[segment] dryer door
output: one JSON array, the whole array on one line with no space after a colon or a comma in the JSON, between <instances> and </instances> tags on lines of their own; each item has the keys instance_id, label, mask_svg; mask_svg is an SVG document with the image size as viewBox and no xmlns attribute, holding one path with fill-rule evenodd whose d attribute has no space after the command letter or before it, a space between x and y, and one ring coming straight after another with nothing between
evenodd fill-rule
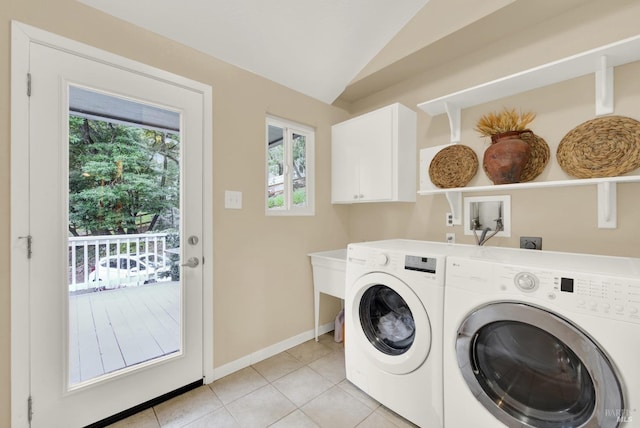
<instances>
[{"instance_id":1,"label":"dryer door","mask_svg":"<svg viewBox=\"0 0 640 428\"><path fill-rule=\"evenodd\" d=\"M621 382L608 358L598 345L581 330L567 320L542 308L527 304L511 302L500 302L481 307L469 315L460 326L456 346L458 363L465 380L475 396L492 414L509 427L543 427L547 428L578 427L608 428L619 426L617 411L624 408Z\"/></svg>"},{"instance_id":2,"label":"dryer door","mask_svg":"<svg viewBox=\"0 0 640 428\"><path fill-rule=\"evenodd\" d=\"M431 343L431 324L423 303L408 285L396 277L388 274L376 272L367 274L359 278L350 289L346 301L351 306L348 311L351 315L349 322L360 349L367 350L372 362L382 370L395 374L404 374L412 372L423 364L429 354Z\"/></svg>"}]
</instances>

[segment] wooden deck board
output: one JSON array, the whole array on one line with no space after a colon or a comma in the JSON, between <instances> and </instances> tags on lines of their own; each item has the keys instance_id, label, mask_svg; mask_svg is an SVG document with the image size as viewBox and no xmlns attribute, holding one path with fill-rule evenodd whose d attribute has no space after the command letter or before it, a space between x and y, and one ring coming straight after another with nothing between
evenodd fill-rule
<instances>
[{"instance_id":1,"label":"wooden deck board","mask_svg":"<svg viewBox=\"0 0 640 428\"><path fill-rule=\"evenodd\" d=\"M89 379L104 374L98 341L95 332L95 326L90 301L89 299L82 299L77 301L77 317L78 323L77 327L78 335L78 349L80 369L80 376L81 380Z\"/></svg>"},{"instance_id":2,"label":"wooden deck board","mask_svg":"<svg viewBox=\"0 0 640 428\"><path fill-rule=\"evenodd\" d=\"M117 322L113 323L116 334L120 343L127 366L129 366L150 360L156 356L162 355L162 351L151 335L143 319L148 314L140 312L145 308L136 307L131 301L129 297L129 293L122 293L116 307L113 308L113 312L117 318Z\"/></svg>"},{"instance_id":3,"label":"wooden deck board","mask_svg":"<svg viewBox=\"0 0 640 428\"><path fill-rule=\"evenodd\" d=\"M78 342L78 330L77 307L77 303L76 296L70 296L69 303L69 356L70 360L69 367L69 378L71 385L81 381L80 370Z\"/></svg>"},{"instance_id":4,"label":"wooden deck board","mask_svg":"<svg viewBox=\"0 0 640 428\"><path fill-rule=\"evenodd\" d=\"M181 333L179 320L176 320L168 314L166 310L159 305L154 297L158 295L162 296L166 294L166 290L160 290L147 298L139 293L131 293L129 296L136 306L144 307L148 313L143 319L150 333L165 354L178 351L180 347L180 333Z\"/></svg>"},{"instance_id":5,"label":"wooden deck board","mask_svg":"<svg viewBox=\"0 0 640 428\"><path fill-rule=\"evenodd\" d=\"M109 373L127 366L126 365L116 335L112 328L108 312L109 296L104 295L104 293L92 293L90 300L92 304L92 308L95 324L95 332L100 348L102 361L104 369L104 373Z\"/></svg>"},{"instance_id":6,"label":"wooden deck board","mask_svg":"<svg viewBox=\"0 0 640 428\"><path fill-rule=\"evenodd\" d=\"M70 353L69 374L71 385L87 380L177 351L180 346L180 285L176 282L163 283L83 294L71 295L69 299L69 349Z\"/></svg>"}]
</instances>

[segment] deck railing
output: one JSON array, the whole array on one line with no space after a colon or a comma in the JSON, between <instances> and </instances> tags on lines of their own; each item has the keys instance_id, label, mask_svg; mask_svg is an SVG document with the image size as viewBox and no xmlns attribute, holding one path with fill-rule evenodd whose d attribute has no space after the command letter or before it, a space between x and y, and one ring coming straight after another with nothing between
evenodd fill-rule
<instances>
[{"instance_id":1,"label":"deck railing","mask_svg":"<svg viewBox=\"0 0 640 428\"><path fill-rule=\"evenodd\" d=\"M101 236L68 237L69 251L69 292L92 290L100 286L94 281L90 281L90 273L97 268L100 269L99 263L101 259L114 256L118 259L126 259L127 255L154 255L156 260L161 260L162 264L166 263L165 254L167 248L167 233L150 234L112 235ZM140 276L139 272L135 275Z\"/></svg>"}]
</instances>

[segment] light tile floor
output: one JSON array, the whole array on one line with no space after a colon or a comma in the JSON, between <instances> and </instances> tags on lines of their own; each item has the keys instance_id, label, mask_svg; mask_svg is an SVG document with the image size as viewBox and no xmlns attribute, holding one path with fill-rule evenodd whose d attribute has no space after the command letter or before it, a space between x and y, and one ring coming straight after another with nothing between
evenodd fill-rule
<instances>
[{"instance_id":1,"label":"light tile floor","mask_svg":"<svg viewBox=\"0 0 640 428\"><path fill-rule=\"evenodd\" d=\"M130 417L110 426L114 428L134 427L138 428L251 428L255 427L294 428L318 427L335 428L390 428L415 426L369 397L345 379L344 350L341 344L334 342L332 333L320 336L319 342L312 340L218 380L211 384L202 386Z\"/></svg>"}]
</instances>

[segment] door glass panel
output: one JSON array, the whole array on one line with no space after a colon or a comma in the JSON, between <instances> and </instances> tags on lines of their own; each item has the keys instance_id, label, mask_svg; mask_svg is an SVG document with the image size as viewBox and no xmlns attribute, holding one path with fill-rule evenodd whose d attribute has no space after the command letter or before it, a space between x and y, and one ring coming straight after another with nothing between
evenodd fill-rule
<instances>
[{"instance_id":1,"label":"door glass panel","mask_svg":"<svg viewBox=\"0 0 640 428\"><path fill-rule=\"evenodd\" d=\"M567 345L554 336L539 328L525 323L513 321L500 321L489 324L478 331L472 350L472 359L476 369L475 373L481 388L504 410L519 420L532 422L537 427L537 421L545 426L554 427L580 426L590 418L595 407L596 392L592 379L583 363Z\"/></svg>"},{"instance_id":2,"label":"door glass panel","mask_svg":"<svg viewBox=\"0 0 640 428\"><path fill-rule=\"evenodd\" d=\"M68 291L68 382L71 389L163 359L179 355L182 351L181 323L182 317L179 261L180 225L180 113L71 85L69 89L68 214Z\"/></svg>"},{"instance_id":3,"label":"door glass panel","mask_svg":"<svg viewBox=\"0 0 640 428\"><path fill-rule=\"evenodd\" d=\"M378 284L367 289L361 299L359 307L360 323L366 336L374 347L387 355L401 355L410 349L415 337L415 324L413 316L405 300L394 290L384 285Z\"/></svg>"}]
</instances>

